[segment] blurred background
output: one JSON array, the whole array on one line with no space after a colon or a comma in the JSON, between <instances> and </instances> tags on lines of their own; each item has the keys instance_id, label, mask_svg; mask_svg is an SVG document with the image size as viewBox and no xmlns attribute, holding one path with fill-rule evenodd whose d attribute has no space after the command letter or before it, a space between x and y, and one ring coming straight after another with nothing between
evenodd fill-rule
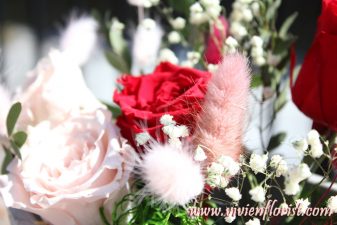
<instances>
[{"instance_id":1,"label":"blurred background","mask_svg":"<svg viewBox=\"0 0 337 225\"><path fill-rule=\"evenodd\" d=\"M56 47L58 37L70 16L74 14L90 14L95 10L102 16L115 16L121 21L127 24L131 24L137 19L136 8L129 5L126 0L59 0L55 1L49 0L0 0L0 65L1 81L6 83L11 89L16 88L22 81L26 72L34 67L38 59L45 55L50 47ZM300 62L304 51L305 53L308 48L313 38L316 25L316 20L319 15L321 6L321 0L283 0L279 12L279 19L278 23L280 23L294 11L298 11L299 15L291 30L298 38L296 46ZM113 73L102 66L102 71L93 70L89 67L85 74L89 80L92 74ZM222 3L227 8L227 14L229 13L232 0L223 0Z\"/></svg>"}]
</instances>

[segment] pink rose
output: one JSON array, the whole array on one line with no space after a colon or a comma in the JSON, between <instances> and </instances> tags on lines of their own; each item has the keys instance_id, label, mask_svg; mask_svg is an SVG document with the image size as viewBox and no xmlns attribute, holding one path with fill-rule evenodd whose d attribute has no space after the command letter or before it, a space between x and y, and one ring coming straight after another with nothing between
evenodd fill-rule
<instances>
[{"instance_id":1,"label":"pink rose","mask_svg":"<svg viewBox=\"0 0 337 225\"><path fill-rule=\"evenodd\" d=\"M8 111L10 107L10 100L9 93L5 90L7 89L3 88L0 84L0 108L1 106L0 115L0 135L6 133L6 119Z\"/></svg>"},{"instance_id":2,"label":"pink rose","mask_svg":"<svg viewBox=\"0 0 337 225\"><path fill-rule=\"evenodd\" d=\"M0 84L0 108L1 106L0 113L0 161L2 164L4 157L4 151L2 147L2 142L6 142L5 133L6 135L6 119L8 111L10 107L10 99L9 94L5 88L3 88ZM0 224L5 225L10 225L8 212L2 198L0 196Z\"/></svg>"},{"instance_id":3,"label":"pink rose","mask_svg":"<svg viewBox=\"0 0 337 225\"><path fill-rule=\"evenodd\" d=\"M39 215L47 221L55 225L78 225L82 224L89 225L95 225L100 224L99 209L107 200L117 194L124 186L128 178L131 169L130 165L132 148L124 141L120 140L119 136L111 121L111 116L109 112L103 109L90 113L82 113L70 116L60 124L54 125L47 121L40 123L34 127L28 127L28 140L21 150L22 160L14 159L8 167L9 175L1 178L1 193L7 206L25 210Z\"/></svg>"},{"instance_id":4,"label":"pink rose","mask_svg":"<svg viewBox=\"0 0 337 225\"><path fill-rule=\"evenodd\" d=\"M7 168L9 174L0 177L0 192L7 207L22 209L39 215L44 219L54 225L94 225L101 224L98 208L104 205L111 208L113 202L124 188L133 165L133 150L120 135L112 121L111 113L95 98L86 86L79 68L71 63L62 53L55 51L50 54L48 58L41 62L31 76L31 82L17 98L23 103L23 117L19 122L19 126L24 127L29 136L21 150L22 160L14 159Z\"/></svg>"}]
</instances>

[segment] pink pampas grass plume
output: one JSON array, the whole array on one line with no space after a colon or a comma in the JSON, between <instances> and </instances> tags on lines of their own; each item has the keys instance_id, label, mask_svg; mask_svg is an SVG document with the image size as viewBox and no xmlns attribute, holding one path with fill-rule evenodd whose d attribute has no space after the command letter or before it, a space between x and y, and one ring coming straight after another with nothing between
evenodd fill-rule
<instances>
[{"instance_id":1,"label":"pink pampas grass plume","mask_svg":"<svg viewBox=\"0 0 337 225\"><path fill-rule=\"evenodd\" d=\"M248 62L246 58L238 53L225 55L218 69L213 75L209 82L207 91L203 105L203 109L197 117L197 125L193 140L196 145L200 144L206 147L207 162L210 163L217 159L222 155L229 156L237 161L242 150L241 140L246 117L247 104L250 84L250 70L248 66Z\"/></svg>"},{"instance_id":2,"label":"pink pampas grass plume","mask_svg":"<svg viewBox=\"0 0 337 225\"><path fill-rule=\"evenodd\" d=\"M188 145L184 145L180 148L169 144L162 144L152 140L149 145L146 146L146 153L144 154L139 166L140 172L145 184L142 195L151 195L161 202L171 205L179 205L184 206L203 192L204 184L204 180L201 167L199 163L194 161L190 151L189 152L190 147Z\"/></svg>"}]
</instances>

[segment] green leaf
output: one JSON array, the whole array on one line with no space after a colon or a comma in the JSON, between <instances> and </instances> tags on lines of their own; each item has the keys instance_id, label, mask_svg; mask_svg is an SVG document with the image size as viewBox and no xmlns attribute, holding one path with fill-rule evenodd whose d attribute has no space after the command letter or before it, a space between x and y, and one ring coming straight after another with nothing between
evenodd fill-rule
<instances>
[{"instance_id":1,"label":"green leaf","mask_svg":"<svg viewBox=\"0 0 337 225\"><path fill-rule=\"evenodd\" d=\"M112 48L114 52L118 55L122 55L124 50L125 50L127 46L126 42L123 37L123 33L122 30L118 29L113 29L111 28L109 32L109 37ZM117 20L116 18L112 20ZM111 22L114 23L114 21Z\"/></svg>"},{"instance_id":2,"label":"green leaf","mask_svg":"<svg viewBox=\"0 0 337 225\"><path fill-rule=\"evenodd\" d=\"M108 110L112 113L113 118L116 118L122 114L121 109L117 106L109 104L105 102L102 102L103 104L107 106Z\"/></svg>"},{"instance_id":3,"label":"green leaf","mask_svg":"<svg viewBox=\"0 0 337 225\"><path fill-rule=\"evenodd\" d=\"M7 168L9 164L13 159L13 156L9 149L7 149L4 145L3 147L5 152L5 156L2 164L1 171L2 174L6 174L8 173Z\"/></svg>"},{"instance_id":4,"label":"green leaf","mask_svg":"<svg viewBox=\"0 0 337 225\"><path fill-rule=\"evenodd\" d=\"M273 50L273 54L278 55L283 54L281 53L288 52L289 50L291 45L295 42L296 38L295 36L290 35L289 34L287 38L283 38L279 37L275 39L275 46Z\"/></svg>"},{"instance_id":5,"label":"green leaf","mask_svg":"<svg viewBox=\"0 0 337 225\"><path fill-rule=\"evenodd\" d=\"M267 149L269 151L274 149L280 145L284 140L286 136L286 133L285 132L281 132L277 134L273 136L272 136L269 142Z\"/></svg>"},{"instance_id":6,"label":"green leaf","mask_svg":"<svg viewBox=\"0 0 337 225\"><path fill-rule=\"evenodd\" d=\"M263 84L262 80L260 75L254 75L252 76L251 87L253 88L258 87Z\"/></svg>"},{"instance_id":7,"label":"green leaf","mask_svg":"<svg viewBox=\"0 0 337 225\"><path fill-rule=\"evenodd\" d=\"M16 156L20 159L22 159L19 147L15 144L15 142L11 140L10 143L13 150Z\"/></svg>"},{"instance_id":8,"label":"green leaf","mask_svg":"<svg viewBox=\"0 0 337 225\"><path fill-rule=\"evenodd\" d=\"M106 51L106 56L111 65L116 69L123 73L130 73L129 67L127 63L122 57L111 51L107 52Z\"/></svg>"},{"instance_id":9,"label":"green leaf","mask_svg":"<svg viewBox=\"0 0 337 225\"><path fill-rule=\"evenodd\" d=\"M298 15L298 14L299 13L295 12L290 16L288 17L282 25L279 32L279 36L283 38L286 38L287 34L289 30L289 29L296 19Z\"/></svg>"},{"instance_id":10,"label":"green leaf","mask_svg":"<svg viewBox=\"0 0 337 225\"><path fill-rule=\"evenodd\" d=\"M192 4L196 2L196 0L169 0L169 4L174 10L174 11L179 13L184 14L185 17L188 17L189 13L189 9Z\"/></svg>"},{"instance_id":11,"label":"green leaf","mask_svg":"<svg viewBox=\"0 0 337 225\"><path fill-rule=\"evenodd\" d=\"M8 136L12 136L11 135L14 129L16 123L18 119L22 109L21 103L20 102L16 102L18 103L13 104L9 111L8 115L7 116L6 124L7 128L7 132Z\"/></svg>"},{"instance_id":12,"label":"green leaf","mask_svg":"<svg viewBox=\"0 0 337 225\"><path fill-rule=\"evenodd\" d=\"M281 4L282 0L276 0L267 8L266 17L267 21L271 20L272 19L276 16L276 13Z\"/></svg>"},{"instance_id":13,"label":"green leaf","mask_svg":"<svg viewBox=\"0 0 337 225\"><path fill-rule=\"evenodd\" d=\"M15 144L18 148L21 148L24 144L25 143L27 138L27 134L24 132L22 131L18 131L20 132L16 132L13 136L13 140Z\"/></svg>"}]
</instances>

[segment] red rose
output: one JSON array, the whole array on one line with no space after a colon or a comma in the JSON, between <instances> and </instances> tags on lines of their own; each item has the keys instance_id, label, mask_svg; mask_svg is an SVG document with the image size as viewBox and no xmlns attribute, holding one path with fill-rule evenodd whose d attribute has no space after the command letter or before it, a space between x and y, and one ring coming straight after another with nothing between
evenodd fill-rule
<instances>
[{"instance_id":1,"label":"red rose","mask_svg":"<svg viewBox=\"0 0 337 225\"><path fill-rule=\"evenodd\" d=\"M300 72L296 82L292 90L292 94L293 100L300 110L313 119L317 128L318 124L320 128L327 127L337 132L337 118L336 114L337 110L337 103L336 99L337 95L337 72L336 68L337 62L337 0L323 0L322 8L322 12L318 22L318 29L314 41L305 58Z\"/></svg>"},{"instance_id":2,"label":"red rose","mask_svg":"<svg viewBox=\"0 0 337 225\"><path fill-rule=\"evenodd\" d=\"M208 35L206 48L205 53L205 59L208 63L213 64L217 64L221 61L223 54L222 49L223 43L227 37L228 33L228 23L226 19L222 16L218 19L219 23L214 24L211 29L211 33Z\"/></svg>"},{"instance_id":3,"label":"red rose","mask_svg":"<svg viewBox=\"0 0 337 225\"><path fill-rule=\"evenodd\" d=\"M210 73L190 68L179 67L167 62L159 64L152 74L135 77L126 75L117 81L123 86L123 90L119 92L115 91L113 99L120 107L123 114L117 118L117 125L120 127L122 135L134 145L134 135L141 132L146 131L158 140L162 140L162 135L161 126L159 122L161 116L165 114L171 114L178 123L192 127L196 113L200 110L200 104L204 97L207 86L207 82L211 75Z\"/></svg>"}]
</instances>

